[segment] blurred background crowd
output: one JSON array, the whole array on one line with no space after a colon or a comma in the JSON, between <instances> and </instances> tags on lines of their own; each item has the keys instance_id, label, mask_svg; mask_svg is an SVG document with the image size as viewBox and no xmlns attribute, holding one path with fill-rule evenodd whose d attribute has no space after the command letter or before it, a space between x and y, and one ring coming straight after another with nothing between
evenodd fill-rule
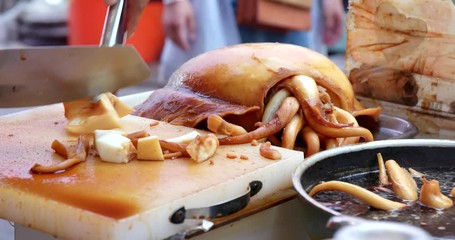
<instances>
[{"instance_id":1,"label":"blurred background crowd","mask_svg":"<svg viewBox=\"0 0 455 240\"><path fill-rule=\"evenodd\" d=\"M280 42L296 44L307 47L329 56L342 68L344 63L345 39L345 20L348 1L343 0L165 0L153 0L148 3L141 17L135 33L127 40L127 44L133 44L154 70L150 83L156 87L164 86L172 72L187 60L206 51L234 44L253 42ZM106 0L1 0L0 5L0 48L6 48L26 46L91 45L97 45L99 41L106 12ZM258 13L258 4L265 4L261 9L267 7L266 13ZM245 20L245 16L257 19L254 24ZM285 21L285 27L277 27L272 24Z\"/></svg>"}]
</instances>

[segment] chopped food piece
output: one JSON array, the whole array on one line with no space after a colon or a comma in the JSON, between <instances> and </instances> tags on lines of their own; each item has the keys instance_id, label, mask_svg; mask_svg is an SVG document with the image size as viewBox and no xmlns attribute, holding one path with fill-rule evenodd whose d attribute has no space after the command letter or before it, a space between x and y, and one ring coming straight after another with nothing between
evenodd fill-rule
<instances>
[{"instance_id":1,"label":"chopped food piece","mask_svg":"<svg viewBox=\"0 0 455 240\"><path fill-rule=\"evenodd\" d=\"M134 157L136 150L133 145L130 139L124 136L117 131L113 131L109 132L97 130L95 132L95 141L96 149L102 161L117 163L126 163L130 161Z\"/></svg>"},{"instance_id":2,"label":"chopped food piece","mask_svg":"<svg viewBox=\"0 0 455 240\"><path fill-rule=\"evenodd\" d=\"M215 133L222 134L229 136L236 136L244 134L248 133L247 132L243 127L230 123L224 120L224 119L217 115L212 115L208 117L207 121L207 125L208 129Z\"/></svg>"},{"instance_id":3,"label":"chopped food piece","mask_svg":"<svg viewBox=\"0 0 455 240\"><path fill-rule=\"evenodd\" d=\"M213 134L210 133L204 136L198 136L191 142L190 142L186 148L186 150L191 157L194 161L199 163L207 160L215 154L219 144L218 138Z\"/></svg>"},{"instance_id":4,"label":"chopped food piece","mask_svg":"<svg viewBox=\"0 0 455 240\"><path fill-rule=\"evenodd\" d=\"M257 146L259 144L257 140L255 139L251 141L251 145L253 146Z\"/></svg>"},{"instance_id":5,"label":"chopped food piece","mask_svg":"<svg viewBox=\"0 0 455 240\"><path fill-rule=\"evenodd\" d=\"M438 181L434 180L428 181L426 178L422 177L423 184L421 188L420 198L420 202L425 206L437 209L444 209L449 208L453 206L453 201L448 197L442 194L440 190L440 186Z\"/></svg>"},{"instance_id":6,"label":"chopped food piece","mask_svg":"<svg viewBox=\"0 0 455 240\"><path fill-rule=\"evenodd\" d=\"M240 155L240 159L244 160L248 160L249 159L248 156L244 155Z\"/></svg>"},{"instance_id":7,"label":"chopped food piece","mask_svg":"<svg viewBox=\"0 0 455 240\"><path fill-rule=\"evenodd\" d=\"M64 103L65 115L69 122L66 127L67 131L74 134L89 134L99 129L112 129L121 127L121 124L119 120L121 115L118 114L107 94L101 94L98 101L94 102L88 98ZM120 107L121 114L125 114L123 107Z\"/></svg>"},{"instance_id":8,"label":"chopped food piece","mask_svg":"<svg viewBox=\"0 0 455 240\"><path fill-rule=\"evenodd\" d=\"M181 156L190 157L186 149L188 145L187 144L183 144L171 142L169 142L165 140L159 140L161 148L166 151L174 153L177 152L179 152L183 155Z\"/></svg>"},{"instance_id":9,"label":"chopped food piece","mask_svg":"<svg viewBox=\"0 0 455 240\"><path fill-rule=\"evenodd\" d=\"M200 135L197 131L193 131L191 132L186 134L178 137L173 138L166 140L167 142L183 144L187 144L194 140L197 136L201 136Z\"/></svg>"},{"instance_id":10,"label":"chopped food piece","mask_svg":"<svg viewBox=\"0 0 455 240\"><path fill-rule=\"evenodd\" d=\"M120 118L129 114L133 113L135 110L123 102L113 94L109 92L105 93L105 94L108 98L112 104L112 105Z\"/></svg>"},{"instance_id":11,"label":"chopped food piece","mask_svg":"<svg viewBox=\"0 0 455 240\"><path fill-rule=\"evenodd\" d=\"M67 155L71 152L70 151L67 146L66 146L58 140L56 139L52 142L51 147L58 155L59 155L66 159L70 157Z\"/></svg>"},{"instance_id":12,"label":"chopped food piece","mask_svg":"<svg viewBox=\"0 0 455 240\"><path fill-rule=\"evenodd\" d=\"M237 155L236 155L232 153L228 153L227 152L226 157L230 159L234 159L237 158Z\"/></svg>"},{"instance_id":13,"label":"chopped food piece","mask_svg":"<svg viewBox=\"0 0 455 240\"><path fill-rule=\"evenodd\" d=\"M86 135L80 135L78 139L78 141L74 155L77 158L83 161L85 161L88 155L89 151L89 147L90 141L88 136ZM69 154L69 156L72 156L74 154Z\"/></svg>"},{"instance_id":14,"label":"chopped food piece","mask_svg":"<svg viewBox=\"0 0 455 240\"><path fill-rule=\"evenodd\" d=\"M264 142L266 143L262 143L260 147L260 155L266 158L273 160L278 160L282 158L282 157L279 151L271 148L271 143L269 142Z\"/></svg>"},{"instance_id":15,"label":"chopped food piece","mask_svg":"<svg viewBox=\"0 0 455 240\"><path fill-rule=\"evenodd\" d=\"M99 129L101 130L96 130L95 133L95 137L100 137L106 134L110 134L114 133L124 136L126 135L126 133L122 131L117 129L109 130L103 130Z\"/></svg>"},{"instance_id":16,"label":"chopped food piece","mask_svg":"<svg viewBox=\"0 0 455 240\"><path fill-rule=\"evenodd\" d=\"M161 147L160 146L159 140L157 136L147 136L149 137L139 138L137 141L137 159L142 160L160 160L160 161L164 160L164 158Z\"/></svg>"},{"instance_id":17,"label":"chopped food piece","mask_svg":"<svg viewBox=\"0 0 455 240\"><path fill-rule=\"evenodd\" d=\"M141 131L139 131L131 133L125 136L130 139L134 146L135 147L137 148L137 145L138 139L150 136L149 133L143 130Z\"/></svg>"},{"instance_id":18,"label":"chopped food piece","mask_svg":"<svg viewBox=\"0 0 455 240\"><path fill-rule=\"evenodd\" d=\"M55 139L52 145L53 148L59 149L59 147L63 146L66 152L66 157L71 156L71 157L59 163L53 165L45 166L40 164L36 164L29 170L33 173L54 173L58 172L65 171L69 168L77 164L86 160L88 154L89 148L89 139L86 135L82 135L78 137L78 141L75 152L72 152L66 149L65 145L60 145L61 143Z\"/></svg>"},{"instance_id":19,"label":"chopped food piece","mask_svg":"<svg viewBox=\"0 0 455 240\"><path fill-rule=\"evenodd\" d=\"M71 167L81 162L82 162L82 160L78 158L69 158L71 159L66 159L66 160L56 164L48 166L44 166L39 164L35 164L31 169L31 172L42 173L54 173L66 170Z\"/></svg>"}]
</instances>

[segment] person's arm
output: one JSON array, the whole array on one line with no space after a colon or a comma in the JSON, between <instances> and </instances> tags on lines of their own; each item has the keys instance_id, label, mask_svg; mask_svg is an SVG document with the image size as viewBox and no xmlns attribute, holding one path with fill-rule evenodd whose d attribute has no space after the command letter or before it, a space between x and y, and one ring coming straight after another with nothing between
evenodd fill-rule
<instances>
[{"instance_id":1,"label":"person's arm","mask_svg":"<svg viewBox=\"0 0 455 240\"><path fill-rule=\"evenodd\" d=\"M149 1L150 0L128 0L127 19L127 29L128 37L132 36L136 29L142 13L144 9ZM104 0L104 1L107 5L111 5L115 4L119 1L117 0Z\"/></svg>"},{"instance_id":2,"label":"person's arm","mask_svg":"<svg viewBox=\"0 0 455 240\"><path fill-rule=\"evenodd\" d=\"M164 7L162 20L164 29L166 36L170 38L177 46L184 50L190 50L190 41L194 40L196 36L195 22L195 18L192 6L189 0L163 0Z\"/></svg>"},{"instance_id":3,"label":"person's arm","mask_svg":"<svg viewBox=\"0 0 455 240\"><path fill-rule=\"evenodd\" d=\"M343 25L343 18L345 13L343 5L342 0L322 0L322 8L324 19L325 26L324 31L324 43L330 46L334 44L338 41L341 36Z\"/></svg>"}]
</instances>

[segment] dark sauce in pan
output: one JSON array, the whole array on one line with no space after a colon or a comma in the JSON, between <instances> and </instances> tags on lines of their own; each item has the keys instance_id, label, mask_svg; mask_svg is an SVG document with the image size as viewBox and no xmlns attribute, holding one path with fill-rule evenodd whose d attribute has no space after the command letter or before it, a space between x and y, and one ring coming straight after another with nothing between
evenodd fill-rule
<instances>
[{"instance_id":1,"label":"dark sauce in pan","mask_svg":"<svg viewBox=\"0 0 455 240\"><path fill-rule=\"evenodd\" d=\"M372 172L341 178L339 180L355 184L368 189L388 199L406 203L408 207L400 210L390 211L379 210L371 208L365 203L345 193L329 191L321 192L314 196L314 199L326 206L342 214L361 217L367 219L405 222L422 228L435 237L455 239L455 206L444 210L438 210L426 207L421 205L418 200L415 202L406 202L398 198L391 194L372 189L372 186L377 186L378 182L378 172ZM451 198L455 203L455 198L449 196L451 190L455 185L455 168L451 169L430 169L429 170L415 169L425 174L428 180L434 179L439 181L442 193ZM421 179L415 178L419 191L422 184Z\"/></svg>"}]
</instances>

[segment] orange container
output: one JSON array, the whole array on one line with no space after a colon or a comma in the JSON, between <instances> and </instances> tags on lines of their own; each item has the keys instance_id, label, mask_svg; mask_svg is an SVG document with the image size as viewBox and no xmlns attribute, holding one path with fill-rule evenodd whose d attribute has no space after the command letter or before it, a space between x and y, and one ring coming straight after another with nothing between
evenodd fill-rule
<instances>
[{"instance_id":1,"label":"orange container","mask_svg":"<svg viewBox=\"0 0 455 240\"><path fill-rule=\"evenodd\" d=\"M69 30L69 45L99 45L107 9L103 0L74 0L70 1L68 26ZM161 16L163 7L161 2L151 2L146 7L142 15L136 31L132 37L128 39L126 43L134 45L135 47L146 62L150 63L158 60L164 43L164 33L161 22Z\"/></svg>"}]
</instances>

